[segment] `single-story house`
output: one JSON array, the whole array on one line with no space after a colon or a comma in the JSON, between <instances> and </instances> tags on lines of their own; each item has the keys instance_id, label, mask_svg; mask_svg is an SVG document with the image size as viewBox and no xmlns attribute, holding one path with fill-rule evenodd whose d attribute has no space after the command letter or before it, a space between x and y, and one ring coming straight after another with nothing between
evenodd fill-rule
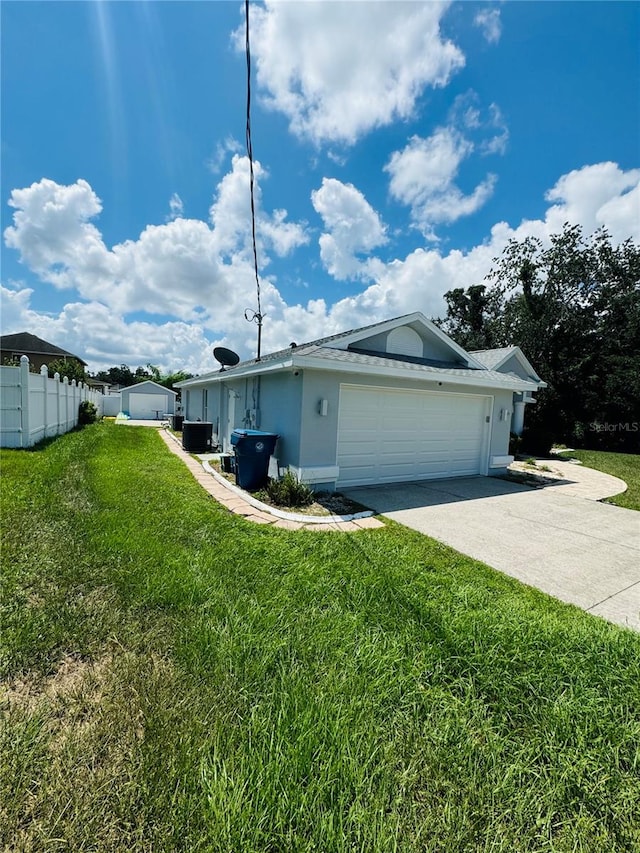
<instances>
[{"instance_id":1,"label":"single-story house","mask_svg":"<svg viewBox=\"0 0 640 853\"><path fill-rule=\"evenodd\" d=\"M175 414L175 401L178 393L151 380L147 380L120 390L120 410L132 419L147 420L154 420L163 419L166 414Z\"/></svg>"},{"instance_id":2,"label":"single-story house","mask_svg":"<svg viewBox=\"0 0 640 853\"><path fill-rule=\"evenodd\" d=\"M275 455L280 468L291 468L301 480L319 488L333 489L357 485L460 476L502 474L513 459L508 452L511 429L522 425L524 405L534 402L533 393L545 385L518 347L469 354L422 314L417 312L289 348L175 384L181 389L185 418L213 422L214 442L230 453L232 432L236 428L260 429L279 434Z\"/></svg>"},{"instance_id":3,"label":"single-story house","mask_svg":"<svg viewBox=\"0 0 640 853\"><path fill-rule=\"evenodd\" d=\"M79 357L37 336L27 332L3 335L0 339L0 360L2 364L18 362L22 355L28 356L31 367L38 370L44 365L48 366L51 362L60 360L74 362L86 368L87 363Z\"/></svg>"}]
</instances>

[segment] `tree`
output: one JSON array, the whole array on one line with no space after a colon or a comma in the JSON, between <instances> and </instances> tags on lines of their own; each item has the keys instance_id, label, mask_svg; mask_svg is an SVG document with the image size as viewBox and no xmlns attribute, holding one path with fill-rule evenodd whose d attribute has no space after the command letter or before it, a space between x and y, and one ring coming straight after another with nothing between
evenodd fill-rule
<instances>
[{"instance_id":1,"label":"tree","mask_svg":"<svg viewBox=\"0 0 640 853\"><path fill-rule=\"evenodd\" d=\"M170 389L174 388L173 384L186 379L192 378L193 374L182 371L167 374L163 374L157 366L148 363L146 367L138 366L134 373L128 366L124 364L117 367L112 367L105 371L101 371L95 374L95 379L124 387L128 387L134 384L150 380Z\"/></svg>"},{"instance_id":2,"label":"tree","mask_svg":"<svg viewBox=\"0 0 640 853\"><path fill-rule=\"evenodd\" d=\"M61 378L67 377L70 382L75 379L77 383L85 382L87 377L84 366L74 359L61 357L52 361L48 365L48 376L53 379L55 373L58 372Z\"/></svg>"},{"instance_id":3,"label":"tree","mask_svg":"<svg viewBox=\"0 0 640 853\"><path fill-rule=\"evenodd\" d=\"M487 290L486 285L475 285L468 288L466 292L463 288L456 288L444 294L447 305L447 317L442 325L447 333L455 333L456 341L467 350L487 349L496 346L495 342L499 333L502 304L499 293Z\"/></svg>"},{"instance_id":4,"label":"tree","mask_svg":"<svg viewBox=\"0 0 640 853\"><path fill-rule=\"evenodd\" d=\"M589 446L637 450L640 436L633 425L640 422L640 247L629 240L615 247L605 229L585 238L580 226L565 224L561 233L552 236L548 247L531 237L509 243L486 278L487 285L480 285L464 291L450 291L446 296L448 311L442 327L463 346L474 348L486 348L518 344L549 386L538 394L538 405L527 410L528 425L552 432L554 439Z\"/></svg>"},{"instance_id":5,"label":"tree","mask_svg":"<svg viewBox=\"0 0 640 853\"><path fill-rule=\"evenodd\" d=\"M177 372L168 374L162 377L160 384L161 384L170 389L177 383L192 378L194 374L182 371L177 371Z\"/></svg>"}]
</instances>

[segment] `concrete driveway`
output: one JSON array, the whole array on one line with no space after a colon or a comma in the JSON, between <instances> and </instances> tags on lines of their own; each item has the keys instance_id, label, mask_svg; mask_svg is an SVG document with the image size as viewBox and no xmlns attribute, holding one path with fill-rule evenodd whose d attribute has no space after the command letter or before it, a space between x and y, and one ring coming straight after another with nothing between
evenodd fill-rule
<instances>
[{"instance_id":1,"label":"concrete driveway","mask_svg":"<svg viewBox=\"0 0 640 853\"><path fill-rule=\"evenodd\" d=\"M563 481L541 488L533 488L490 477L472 477L458 479L362 487L346 490L345 494L384 515L411 528L431 536L521 581L615 623L640 631L640 513L606 504L577 495L574 490L562 492Z\"/></svg>"}]
</instances>

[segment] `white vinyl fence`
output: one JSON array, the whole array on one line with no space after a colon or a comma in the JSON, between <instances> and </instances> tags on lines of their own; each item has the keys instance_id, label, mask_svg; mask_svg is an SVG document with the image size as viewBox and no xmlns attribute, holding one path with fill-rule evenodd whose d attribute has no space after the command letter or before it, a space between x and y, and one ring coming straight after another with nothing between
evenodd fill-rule
<instances>
[{"instance_id":1,"label":"white vinyl fence","mask_svg":"<svg viewBox=\"0 0 640 853\"><path fill-rule=\"evenodd\" d=\"M19 367L0 365L0 447L23 448L32 446L43 439L70 431L77 425L79 406L82 401L87 400L95 404L98 409L98 414L102 415L102 394L75 380L69 382L66 376L62 380L57 372L53 379L48 378L47 366L43 366L39 374L29 373L29 359L22 355Z\"/></svg>"}]
</instances>

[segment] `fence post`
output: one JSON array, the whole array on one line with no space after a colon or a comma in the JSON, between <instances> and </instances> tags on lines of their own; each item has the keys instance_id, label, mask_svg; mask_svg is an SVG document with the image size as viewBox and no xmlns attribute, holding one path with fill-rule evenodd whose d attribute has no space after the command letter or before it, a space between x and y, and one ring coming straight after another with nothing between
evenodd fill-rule
<instances>
[{"instance_id":1,"label":"fence post","mask_svg":"<svg viewBox=\"0 0 640 853\"><path fill-rule=\"evenodd\" d=\"M47 438L48 436L48 366L43 364L40 369L40 374L42 378L43 391L44 395L43 402L43 409L44 431L43 438Z\"/></svg>"},{"instance_id":2,"label":"fence post","mask_svg":"<svg viewBox=\"0 0 640 853\"><path fill-rule=\"evenodd\" d=\"M28 357L23 355L20 359L20 369L21 419L21 429L20 446L24 448L30 446L29 404L29 361Z\"/></svg>"},{"instance_id":3,"label":"fence post","mask_svg":"<svg viewBox=\"0 0 640 853\"><path fill-rule=\"evenodd\" d=\"M59 371L54 373L54 379L56 383L56 422L55 435L60 435L60 388L61 384Z\"/></svg>"},{"instance_id":4,"label":"fence post","mask_svg":"<svg viewBox=\"0 0 640 853\"><path fill-rule=\"evenodd\" d=\"M75 428L78 424L78 394L77 383L74 377L71 382L72 411L72 428Z\"/></svg>"},{"instance_id":5,"label":"fence post","mask_svg":"<svg viewBox=\"0 0 640 853\"><path fill-rule=\"evenodd\" d=\"M64 393L63 399L64 405L64 424L63 433L67 432L69 428L68 424L69 422L69 406L68 402L69 390L69 381L67 376L63 376L62 389Z\"/></svg>"}]
</instances>

